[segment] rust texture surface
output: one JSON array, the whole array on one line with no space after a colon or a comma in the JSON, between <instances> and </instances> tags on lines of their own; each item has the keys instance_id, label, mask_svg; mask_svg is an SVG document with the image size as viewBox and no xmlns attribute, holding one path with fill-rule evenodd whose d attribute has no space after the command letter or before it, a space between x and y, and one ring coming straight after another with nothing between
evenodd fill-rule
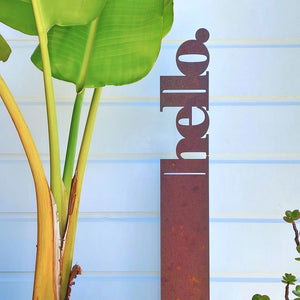
<instances>
[{"instance_id":1,"label":"rust texture surface","mask_svg":"<svg viewBox=\"0 0 300 300\"><path fill-rule=\"evenodd\" d=\"M209 300L209 294L209 168L209 137L207 133L209 126L209 72L206 71L209 64L209 53L204 43L208 40L209 34L207 30L202 28L196 32L195 39L184 42L179 48L176 55L176 63L183 76L161 76L160 107L162 112L164 108L173 107L180 107L175 122L178 131L182 137L176 147L176 154L178 159L167 159L161 160L161 287L161 300ZM195 117L194 112L202 116L202 118Z\"/></svg>"},{"instance_id":2,"label":"rust texture surface","mask_svg":"<svg viewBox=\"0 0 300 300\"><path fill-rule=\"evenodd\" d=\"M205 300L209 299L209 229L208 182L208 172L204 175L197 174L193 175L174 175L169 173L168 164L176 165L179 160L162 160L161 165L161 265L161 300ZM203 172L203 164L207 164L207 172L208 170L208 160L199 160L200 164L198 163L199 171ZM196 168L196 163L191 161Z\"/></svg>"}]
</instances>

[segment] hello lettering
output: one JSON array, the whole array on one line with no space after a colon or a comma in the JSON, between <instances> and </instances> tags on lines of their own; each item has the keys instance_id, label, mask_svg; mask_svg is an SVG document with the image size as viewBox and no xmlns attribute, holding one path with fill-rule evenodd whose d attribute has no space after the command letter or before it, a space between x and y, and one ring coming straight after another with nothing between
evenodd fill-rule
<instances>
[{"instance_id":1,"label":"hello lettering","mask_svg":"<svg viewBox=\"0 0 300 300\"><path fill-rule=\"evenodd\" d=\"M206 71L209 64L209 53L207 47L203 44L209 39L209 32L205 29L199 29L196 34L196 39L185 41L179 48L176 55L176 62L178 69L186 76L161 76L160 87L160 111L167 107L182 107L177 114L176 123L177 130L184 137L178 143L176 149L176 154L179 159L183 159L182 153L204 153L204 158L208 157L209 149L209 137L207 133L209 126L209 117L208 113L209 107L209 72ZM193 124L193 108L199 109L203 115L203 121L199 124ZM186 55L200 55L207 59L199 61L186 61L179 59ZM179 122L185 119L185 123Z\"/></svg>"},{"instance_id":2,"label":"hello lettering","mask_svg":"<svg viewBox=\"0 0 300 300\"><path fill-rule=\"evenodd\" d=\"M183 76L162 76L160 83L160 108L161 112L169 107L180 107L176 119L176 127L182 138L178 142L176 148L176 159L164 159L160 160L161 202L160 216L161 226L161 299L165 300L182 299L197 300L202 299L209 300L209 154L209 137L207 133L209 128L209 74L207 70L209 63L209 53L204 43L210 38L207 29L199 29L196 33L194 40L188 40L181 44L177 51L176 58L177 66Z\"/></svg>"}]
</instances>

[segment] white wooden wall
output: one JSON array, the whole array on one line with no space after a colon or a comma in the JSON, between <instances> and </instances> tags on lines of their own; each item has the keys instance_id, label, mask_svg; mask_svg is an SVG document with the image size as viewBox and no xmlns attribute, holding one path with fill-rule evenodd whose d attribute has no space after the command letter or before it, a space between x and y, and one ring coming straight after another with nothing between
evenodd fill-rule
<instances>
[{"instance_id":1,"label":"white wooden wall","mask_svg":"<svg viewBox=\"0 0 300 300\"><path fill-rule=\"evenodd\" d=\"M72 299L131 300L160 300L160 287L159 158L174 158L175 146L180 138L175 127L176 109L165 109L162 114L159 110L159 75L179 75L174 59L177 48L183 41L194 38L197 28L207 28L211 35L208 45L211 57L209 68L210 74L210 221L211 299L246 300L257 292L269 294L272 300L283 299L284 287L279 281L284 272L293 272L300 277L300 264L293 260L297 255L293 242L292 228L281 220L284 210L299 208L300 198L300 72L300 0L247 0L233 1L175 0L175 19L173 28L164 41L158 61L148 77L138 83L122 87L104 88L87 167L81 203L74 263L80 264L84 272L77 280L72 292ZM32 291L36 236L35 196L33 183L23 150L4 106L0 103L0 299L15 299L30 299ZM0 33L9 40L13 52L8 62L0 65L0 71L13 92L32 132L47 172L49 167L45 109L41 73L30 63L29 58L37 43L36 39L13 31L1 24ZM65 152L67 134L74 95L74 86L55 81L61 145L61 154ZM87 114L89 96L85 98L84 115Z\"/></svg>"}]
</instances>

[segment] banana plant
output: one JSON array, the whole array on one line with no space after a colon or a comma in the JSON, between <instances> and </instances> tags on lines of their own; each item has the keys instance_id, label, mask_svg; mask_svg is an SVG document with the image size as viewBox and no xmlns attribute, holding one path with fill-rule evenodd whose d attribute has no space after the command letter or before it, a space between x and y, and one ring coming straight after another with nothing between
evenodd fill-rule
<instances>
[{"instance_id":1,"label":"banana plant","mask_svg":"<svg viewBox=\"0 0 300 300\"><path fill-rule=\"evenodd\" d=\"M76 275L81 274L81 268L76 264L72 269L72 263L81 189L98 106L102 88L107 85L125 85L139 80L147 75L153 66L160 50L162 38L169 32L173 21L173 0L167 0L87 0L0 0L0 21L13 28L29 35L39 35L39 44L30 59L43 73L48 125L50 166L50 184L48 184L39 155L24 119L11 92L0 74L0 95L15 125L29 162L35 184L37 205L38 227L37 247L33 299L69 299L71 286ZM65 81L74 83L76 91L63 173L60 168L60 157L56 111L52 77ZM75 157L81 109L84 93L87 88L94 88L93 94L78 157ZM0 60L6 61L11 51L4 39L0 35Z\"/></svg>"}]
</instances>

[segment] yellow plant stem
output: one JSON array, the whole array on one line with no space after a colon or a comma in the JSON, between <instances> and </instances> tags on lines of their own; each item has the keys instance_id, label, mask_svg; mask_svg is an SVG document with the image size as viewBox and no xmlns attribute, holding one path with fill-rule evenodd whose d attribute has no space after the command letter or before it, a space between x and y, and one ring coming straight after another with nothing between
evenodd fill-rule
<instances>
[{"instance_id":1,"label":"yellow plant stem","mask_svg":"<svg viewBox=\"0 0 300 300\"><path fill-rule=\"evenodd\" d=\"M97 88L94 92L86 124L79 154L74 178L72 183L70 195L69 210L69 216L65 237L63 244L61 262L61 274L62 278L61 293L61 299L65 299L66 294L68 286L69 276L71 270L73 257L75 238L78 216L80 197L84 174L89 150L98 107L102 88Z\"/></svg>"},{"instance_id":2,"label":"yellow plant stem","mask_svg":"<svg viewBox=\"0 0 300 300\"><path fill-rule=\"evenodd\" d=\"M60 158L58 133L56 111L51 70L49 54L48 50L48 46L47 29L43 17L42 13L40 0L32 0L33 7L36 23L40 43L43 66L44 82L45 87L46 103L48 124L50 159L50 185L52 193L53 193L59 214L60 219L61 217L62 186L61 181Z\"/></svg>"},{"instance_id":3,"label":"yellow plant stem","mask_svg":"<svg viewBox=\"0 0 300 300\"><path fill-rule=\"evenodd\" d=\"M38 229L37 248L35 274L33 299L43 299L54 300L59 299L58 265L59 259L59 248L57 249L58 236L54 232L56 215L55 208L51 199L51 195L42 164L37 150L29 130L21 113L14 99L0 74L0 95L14 123L27 156L33 177L36 191L38 222Z\"/></svg>"}]
</instances>

